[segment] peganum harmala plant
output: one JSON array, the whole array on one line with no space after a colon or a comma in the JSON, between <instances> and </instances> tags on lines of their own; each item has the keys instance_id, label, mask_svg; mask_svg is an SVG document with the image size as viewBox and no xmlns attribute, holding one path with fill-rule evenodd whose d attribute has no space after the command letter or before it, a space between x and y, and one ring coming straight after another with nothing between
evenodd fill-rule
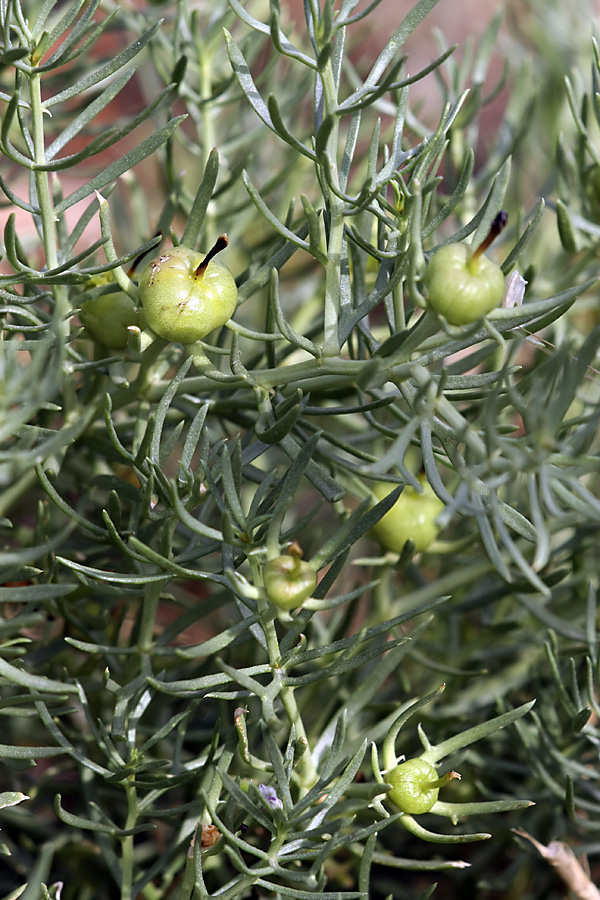
<instances>
[{"instance_id":1,"label":"peganum harmala plant","mask_svg":"<svg viewBox=\"0 0 600 900\"><path fill-rule=\"evenodd\" d=\"M410 872L450 871L446 895L467 896L466 867L492 881L506 853L514 874L527 858L509 843L505 820L525 826L540 840L569 836L567 815L581 831L576 805L597 813L596 796L579 799L591 771L597 670L595 607L598 442L597 313L590 302L585 340L574 301L595 285L594 252L574 258L566 199L554 198L563 250L554 288L545 270L543 201L528 210L516 208L508 193L525 136L515 113L532 102L520 77L497 142L481 162L471 146L499 19L493 20L474 59L472 91L450 48L410 76L404 47L437 0L417 2L366 66L354 43L380 5L306 0L303 26L294 32L280 4L160 4L163 18L148 27L148 9L86 1L46 3L1 2L2 189L7 209L0 280L1 344L1 702L6 734L0 748L7 791L1 795L6 898L327 897L429 897ZM454 247L473 290L471 308L457 321L430 297L432 271ZM425 528L390 548L380 525L401 509L403 500L428 503ZM198 333L163 326L182 301L174 285L181 280L210 314ZM410 103L415 82L437 81L443 98L437 124ZM524 718L550 683L575 736L571 743L548 708ZM237 279L205 300L214 247ZM474 263L486 251L494 272L494 303L479 303L490 288ZM579 160L595 146L576 117ZM139 110L128 112L128 84L147 95ZM427 844L470 844L461 859ZM574 660L566 688L559 637ZM521 896L550 896L541 878ZM581 177L583 212L592 201ZM418 712L425 724L403 727Z\"/></svg>"}]
</instances>

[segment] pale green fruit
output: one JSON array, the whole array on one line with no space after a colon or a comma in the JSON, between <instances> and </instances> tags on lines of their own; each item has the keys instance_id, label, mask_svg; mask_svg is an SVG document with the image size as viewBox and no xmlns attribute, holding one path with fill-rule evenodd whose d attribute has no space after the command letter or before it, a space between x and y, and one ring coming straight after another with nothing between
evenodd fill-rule
<instances>
[{"instance_id":1,"label":"pale green fruit","mask_svg":"<svg viewBox=\"0 0 600 900\"><path fill-rule=\"evenodd\" d=\"M401 552L407 540L413 540L417 553L427 549L436 538L440 530L435 521L445 506L425 479L420 479L422 489L421 493L411 486L406 485L397 501L371 530L371 535L387 549L397 553ZM384 499L396 486L390 483L383 482L374 484L372 490L378 500Z\"/></svg>"},{"instance_id":2,"label":"pale green fruit","mask_svg":"<svg viewBox=\"0 0 600 900\"><path fill-rule=\"evenodd\" d=\"M396 767L386 775L386 782L392 785L392 789L388 792L387 797L403 812L410 814L420 814L429 812L438 799L439 787L430 785L438 781L438 776L434 766L420 758L412 758Z\"/></svg>"},{"instance_id":3,"label":"pale green fruit","mask_svg":"<svg viewBox=\"0 0 600 900\"><path fill-rule=\"evenodd\" d=\"M454 243L442 247L433 255L425 275L425 280L428 290L428 303L431 309L441 314L453 325L461 325L473 323L500 305L504 295L505 285L505 278L499 266L481 253L469 257L467 245Z\"/></svg>"},{"instance_id":4,"label":"pale green fruit","mask_svg":"<svg viewBox=\"0 0 600 900\"><path fill-rule=\"evenodd\" d=\"M144 327L143 317L135 305L133 300L117 288L115 283L115 292L89 299L83 302L79 313L79 319L91 337L99 343L108 348L122 349L128 346L128 326ZM83 291L113 282L112 273L102 273L90 279Z\"/></svg>"},{"instance_id":5,"label":"pale green fruit","mask_svg":"<svg viewBox=\"0 0 600 900\"><path fill-rule=\"evenodd\" d=\"M139 282L139 296L148 325L159 336L167 340L190 344L205 338L209 333L222 326L230 319L236 307L237 297L237 288L231 271L219 261L212 258L215 248L206 255L184 247L179 247L161 254L149 263L142 273ZM201 265L208 258L208 264ZM226 246L225 238L222 247Z\"/></svg>"},{"instance_id":6,"label":"pale green fruit","mask_svg":"<svg viewBox=\"0 0 600 900\"><path fill-rule=\"evenodd\" d=\"M310 564L301 560L295 555L282 555L266 563L263 574L265 590L270 601L280 609L291 610L301 606L313 593L317 584L317 574Z\"/></svg>"}]
</instances>

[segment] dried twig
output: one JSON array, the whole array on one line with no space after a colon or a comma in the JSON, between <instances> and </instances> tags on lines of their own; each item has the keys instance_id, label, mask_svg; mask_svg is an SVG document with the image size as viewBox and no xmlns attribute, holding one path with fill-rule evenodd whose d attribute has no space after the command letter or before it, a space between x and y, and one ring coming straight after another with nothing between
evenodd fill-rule
<instances>
[{"instance_id":1,"label":"dried twig","mask_svg":"<svg viewBox=\"0 0 600 900\"><path fill-rule=\"evenodd\" d=\"M590 879L570 847L563 842L555 841L546 846L539 842L523 829L516 828L511 830L519 836L525 838L533 844L543 858L549 862L570 890L578 900L600 900L600 892Z\"/></svg>"}]
</instances>

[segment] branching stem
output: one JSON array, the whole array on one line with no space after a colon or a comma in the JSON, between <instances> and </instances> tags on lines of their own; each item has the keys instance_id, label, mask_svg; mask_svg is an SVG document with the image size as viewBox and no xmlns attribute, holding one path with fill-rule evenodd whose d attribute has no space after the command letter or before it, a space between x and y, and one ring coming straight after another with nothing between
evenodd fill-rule
<instances>
[{"instance_id":1,"label":"branching stem","mask_svg":"<svg viewBox=\"0 0 600 900\"><path fill-rule=\"evenodd\" d=\"M41 73L34 71L29 76L33 146L33 154L35 166L35 178L46 258L47 269L58 267L59 257L56 228L56 219L54 211L49 173L42 168L46 163L44 117L41 93ZM66 287L62 285L53 285L53 291L56 305L54 326L59 337L59 346L62 347L62 339L68 334L68 323L65 318L69 308Z\"/></svg>"}]
</instances>

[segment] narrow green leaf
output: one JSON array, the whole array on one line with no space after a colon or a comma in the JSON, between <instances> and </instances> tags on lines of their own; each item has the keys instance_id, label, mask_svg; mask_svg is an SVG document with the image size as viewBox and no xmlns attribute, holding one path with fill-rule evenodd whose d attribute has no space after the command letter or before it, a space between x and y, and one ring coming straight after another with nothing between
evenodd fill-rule
<instances>
[{"instance_id":1,"label":"narrow green leaf","mask_svg":"<svg viewBox=\"0 0 600 900\"><path fill-rule=\"evenodd\" d=\"M396 746L397 737L404 724L416 713L426 705L439 697L445 690L445 684L443 684L434 691L411 703L401 711L391 724L383 743L382 750L383 761L386 770L392 769L397 765Z\"/></svg>"},{"instance_id":2,"label":"narrow green leaf","mask_svg":"<svg viewBox=\"0 0 600 900\"><path fill-rule=\"evenodd\" d=\"M149 454L150 458L155 465L160 465L161 461L161 442L163 429L168 412L172 402L191 366L192 362L191 357L186 357L166 388L156 410L154 426L152 434Z\"/></svg>"},{"instance_id":3,"label":"narrow green leaf","mask_svg":"<svg viewBox=\"0 0 600 900\"><path fill-rule=\"evenodd\" d=\"M350 15L353 9L355 9L360 0L343 0L340 9L339 14L335 22L335 27L340 29L363 19L376 9L383 0L371 0L364 9L353 15Z\"/></svg>"},{"instance_id":4,"label":"narrow green leaf","mask_svg":"<svg viewBox=\"0 0 600 900\"><path fill-rule=\"evenodd\" d=\"M238 0L229 0L229 4L239 18L247 24L253 29L271 38L272 38L272 28L270 24L266 24L251 16ZM284 54L314 69L315 65L314 60L297 50L287 39L279 28L275 35L275 39ZM231 37L225 28L223 30L225 34L226 40Z\"/></svg>"},{"instance_id":5,"label":"narrow green leaf","mask_svg":"<svg viewBox=\"0 0 600 900\"><path fill-rule=\"evenodd\" d=\"M488 235L494 219L503 206L505 194L509 181L511 165L511 159L509 157L494 178L493 182L481 212L482 213L470 245L474 248L478 247Z\"/></svg>"},{"instance_id":6,"label":"narrow green leaf","mask_svg":"<svg viewBox=\"0 0 600 900\"><path fill-rule=\"evenodd\" d=\"M267 106L263 100L254 82L248 65L240 49L228 31L224 29L227 50L232 68L242 90L257 115L269 129L277 133L270 116Z\"/></svg>"},{"instance_id":7,"label":"narrow green leaf","mask_svg":"<svg viewBox=\"0 0 600 900\"><path fill-rule=\"evenodd\" d=\"M81 95L87 90L95 86L121 69L143 49L154 36L162 24L162 20L159 20L143 33L140 38L106 64L74 84L70 87L45 100L43 106L47 109Z\"/></svg>"},{"instance_id":8,"label":"narrow green leaf","mask_svg":"<svg viewBox=\"0 0 600 900\"><path fill-rule=\"evenodd\" d=\"M324 820L328 813L345 793L354 780L363 760L368 744L368 738L364 740L348 763L343 772L323 800L317 812L308 824L308 828L315 828Z\"/></svg>"},{"instance_id":9,"label":"narrow green leaf","mask_svg":"<svg viewBox=\"0 0 600 900\"><path fill-rule=\"evenodd\" d=\"M57 556L57 561L68 568L80 573L88 578L97 580L103 582L125 585L144 585L157 582L164 582L167 577L164 573L154 574L143 573L127 574L118 573L111 571L103 570L81 564L61 556Z\"/></svg>"},{"instance_id":10,"label":"narrow green leaf","mask_svg":"<svg viewBox=\"0 0 600 900\"><path fill-rule=\"evenodd\" d=\"M488 833L454 834L441 834L429 831L425 828L412 816L405 814L401 821L405 828L413 835L429 843L442 844L468 843L478 841L491 839L492 835Z\"/></svg>"},{"instance_id":11,"label":"narrow green leaf","mask_svg":"<svg viewBox=\"0 0 600 900\"><path fill-rule=\"evenodd\" d=\"M16 206L34 215L40 216L39 206L38 208L29 203L23 200L14 193L2 177L0 175L0 187L9 200Z\"/></svg>"},{"instance_id":12,"label":"narrow green leaf","mask_svg":"<svg viewBox=\"0 0 600 900\"><path fill-rule=\"evenodd\" d=\"M39 602L65 596L76 590L78 586L75 584L32 584L21 587L0 587L0 602L16 603Z\"/></svg>"},{"instance_id":13,"label":"narrow green leaf","mask_svg":"<svg viewBox=\"0 0 600 900\"><path fill-rule=\"evenodd\" d=\"M58 39L71 26L69 33L50 56L37 69L41 72L49 72L61 65L66 65L91 46L100 34L107 29L116 14L116 10L111 10L102 22L93 23L93 17L102 0L82 0L79 8L84 7L82 15L77 19L78 10L76 2L65 14L60 22L49 34L49 46L53 45ZM90 22L92 27L88 28Z\"/></svg>"},{"instance_id":14,"label":"narrow green leaf","mask_svg":"<svg viewBox=\"0 0 600 900\"><path fill-rule=\"evenodd\" d=\"M502 269L505 275L509 273L535 234L542 219L545 207L545 202L542 198L537 205L533 216L519 239L502 264Z\"/></svg>"},{"instance_id":15,"label":"narrow green leaf","mask_svg":"<svg viewBox=\"0 0 600 900\"><path fill-rule=\"evenodd\" d=\"M125 837L153 830L157 827L151 823L137 825L129 829L119 829L114 823L90 820L68 812L62 806L60 794L55 794L54 809L59 819L69 826L89 831L111 835L115 837Z\"/></svg>"},{"instance_id":16,"label":"narrow green leaf","mask_svg":"<svg viewBox=\"0 0 600 900\"><path fill-rule=\"evenodd\" d=\"M286 318L280 303L279 284L279 275L277 269L274 266L270 273L270 291L269 295L272 314L278 329L283 337L292 344L308 352L316 358L320 357L320 350L312 341L292 328Z\"/></svg>"},{"instance_id":17,"label":"narrow green leaf","mask_svg":"<svg viewBox=\"0 0 600 900\"><path fill-rule=\"evenodd\" d=\"M301 63L311 69L316 69L321 70L318 64L315 65L314 60L299 51L285 36L280 27L280 14L279 3L272 2L270 5L270 36L272 43L275 48L282 56L286 56ZM329 54L331 51L331 43L324 46L329 48Z\"/></svg>"},{"instance_id":18,"label":"narrow green leaf","mask_svg":"<svg viewBox=\"0 0 600 900\"><path fill-rule=\"evenodd\" d=\"M316 257L321 253L320 248L322 241L321 222L320 213L315 209L310 200L305 194L301 194L301 200L304 212L307 222L309 230L309 245L311 249L311 253Z\"/></svg>"},{"instance_id":19,"label":"narrow green leaf","mask_svg":"<svg viewBox=\"0 0 600 900\"><path fill-rule=\"evenodd\" d=\"M32 38L36 41L38 40L42 32L44 26L55 5L57 4L58 0L44 0L44 1L37 14L35 21L31 27L31 32Z\"/></svg>"},{"instance_id":20,"label":"narrow green leaf","mask_svg":"<svg viewBox=\"0 0 600 900\"><path fill-rule=\"evenodd\" d=\"M335 502L345 496L345 491L342 485L332 478L321 465L311 459L306 467L306 476L329 502ZM291 434L287 434L281 441L281 447L289 458L293 460L297 457L300 447L294 438Z\"/></svg>"},{"instance_id":21,"label":"narrow green leaf","mask_svg":"<svg viewBox=\"0 0 600 900\"><path fill-rule=\"evenodd\" d=\"M135 73L133 68L123 73L117 78L97 97L83 108L81 113L72 119L67 126L54 140L48 147L46 151L46 160L51 161L62 149L70 141L98 115L120 92L126 85Z\"/></svg>"},{"instance_id":22,"label":"narrow green leaf","mask_svg":"<svg viewBox=\"0 0 600 900\"><path fill-rule=\"evenodd\" d=\"M232 684L232 678L224 672L223 673L169 682L165 682L152 676L148 676L148 683L160 691L165 693L185 696L192 692L212 690L217 687ZM237 677L251 676L261 674L272 674L272 668L267 664L251 666L241 670L233 670ZM265 690L261 684L261 692Z\"/></svg>"},{"instance_id":23,"label":"narrow green leaf","mask_svg":"<svg viewBox=\"0 0 600 900\"><path fill-rule=\"evenodd\" d=\"M272 127L281 138L300 154L314 161L316 160L316 154L308 147L294 136L285 125L281 112L277 98L274 94L270 94L267 100L267 106L271 119Z\"/></svg>"},{"instance_id":24,"label":"narrow green leaf","mask_svg":"<svg viewBox=\"0 0 600 900\"><path fill-rule=\"evenodd\" d=\"M61 682L41 676L29 674L26 670L12 665L0 657L0 676L6 679L13 684L18 684L32 690L47 693L69 694L78 692L77 686L68 682Z\"/></svg>"},{"instance_id":25,"label":"narrow green leaf","mask_svg":"<svg viewBox=\"0 0 600 900\"><path fill-rule=\"evenodd\" d=\"M327 666L321 667L316 671L295 677L287 675L284 680L286 685L297 687L303 686L332 677L346 673L362 666L385 653L392 651L405 644L409 638L402 638L386 642L364 650L356 655L348 658L341 658ZM386 672L386 676L390 673Z\"/></svg>"},{"instance_id":26,"label":"narrow green leaf","mask_svg":"<svg viewBox=\"0 0 600 900\"><path fill-rule=\"evenodd\" d=\"M205 580L226 585L227 581L224 576L203 571L199 569L193 569L182 566L155 551L134 536L130 537L130 545L142 555L148 562L152 563L162 570L162 579L165 579L169 574L185 578L196 580ZM102 573L104 577L103 580L115 580L110 572ZM133 578L137 578L137 576L129 576L134 584ZM158 580L159 576L151 576Z\"/></svg>"},{"instance_id":27,"label":"narrow green leaf","mask_svg":"<svg viewBox=\"0 0 600 900\"><path fill-rule=\"evenodd\" d=\"M283 237L289 242L311 254L323 264L327 264L327 257L320 251L314 251L306 241L301 239L298 235L281 222L272 212L250 180L246 171L242 172L242 179L250 197L261 214L269 223L274 228L275 232Z\"/></svg>"},{"instance_id":28,"label":"narrow green leaf","mask_svg":"<svg viewBox=\"0 0 600 900\"><path fill-rule=\"evenodd\" d=\"M564 202L559 199L556 204L557 224L559 235L563 248L569 253L578 253L577 241L574 228L567 208Z\"/></svg>"},{"instance_id":29,"label":"narrow green leaf","mask_svg":"<svg viewBox=\"0 0 600 900\"><path fill-rule=\"evenodd\" d=\"M213 146L207 160L202 179L195 196L192 207L187 219L185 228L181 240L181 245L192 249L196 248L203 226L207 208L214 190L219 170L219 155L217 149Z\"/></svg>"},{"instance_id":30,"label":"narrow green leaf","mask_svg":"<svg viewBox=\"0 0 600 900\"><path fill-rule=\"evenodd\" d=\"M332 537L323 545L313 559L316 568L319 569L326 565L334 559L348 547L354 545L358 539L368 532L391 508L397 500L402 490L401 485L396 488L386 497L370 508L368 500L363 501Z\"/></svg>"},{"instance_id":31,"label":"narrow green leaf","mask_svg":"<svg viewBox=\"0 0 600 900\"><path fill-rule=\"evenodd\" d=\"M438 0L418 0L411 10L394 33L378 57L364 83L372 86L377 83L388 65L411 34L426 17L431 10L437 5Z\"/></svg>"},{"instance_id":32,"label":"narrow green leaf","mask_svg":"<svg viewBox=\"0 0 600 900\"><path fill-rule=\"evenodd\" d=\"M82 9L89 0L74 0L56 24L47 34L48 45L50 46L59 40L68 30L76 19ZM90 11L92 16L99 4L99 0L92 0L89 4L89 8L85 10L82 18L85 22ZM54 55L58 54L68 39L60 45Z\"/></svg>"},{"instance_id":33,"label":"narrow green leaf","mask_svg":"<svg viewBox=\"0 0 600 900\"><path fill-rule=\"evenodd\" d=\"M515 509L507 504L499 498L496 498L497 510L503 522L518 534L534 544L537 540L537 533L533 524L523 515Z\"/></svg>"},{"instance_id":34,"label":"narrow green leaf","mask_svg":"<svg viewBox=\"0 0 600 900\"><path fill-rule=\"evenodd\" d=\"M141 142L134 150L130 151L110 165L91 180L69 195L55 206L55 215L60 216L73 205L96 191L100 190L152 154L170 138L175 130L187 116L183 115L170 120L165 126Z\"/></svg>"},{"instance_id":35,"label":"narrow green leaf","mask_svg":"<svg viewBox=\"0 0 600 900\"><path fill-rule=\"evenodd\" d=\"M514 799L516 800L505 800L462 802L452 803L451 802L437 801L432 809L432 813L454 819L474 815L486 815L528 808L535 805L532 801Z\"/></svg>"},{"instance_id":36,"label":"narrow green leaf","mask_svg":"<svg viewBox=\"0 0 600 900\"><path fill-rule=\"evenodd\" d=\"M293 801L290 790L289 778L285 768L283 757L273 734L267 727L263 725L262 730L263 735L273 770L277 783L278 794L283 803L286 814L289 814L293 807ZM291 750L293 760L293 741L289 746Z\"/></svg>"},{"instance_id":37,"label":"narrow green leaf","mask_svg":"<svg viewBox=\"0 0 600 900\"><path fill-rule=\"evenodd\" d=\"M189 659L194 659L204 657L211 657L220 652L230 645L238 638L242 636L247 636L248 629L258 620L257 616L251 615L222 631L217 635L199 644L183 649L177 649L177 656Z\"/></svg>"},{"instance_id":38,"label":"narrow green leaf","mask_svg":"<svg viewBox=\"0 0 600 900\"><path fill-rule=\"evenodd\" d=\"M427 223L423 230L422 235L424 239L435 231L450 215L464 196L470 183L473 170L475 157L474 150L471 150L467 156L458 182L449 198L431 221Z\"/></svg>"},{"instance_id":39,"label":"narrow green leaf","mask_svg":"<svg viewBox=\"0 0 600 900\"><path fill-rule=\"evenodd\" d=\"M77 524L91 534L101 538L105 536L105 530L96 525L88 520L67 503L61 495L57 492L41 464L36 464L35 469L39 482L49 498L55 505L59 509L73 522Z\"/></svg>"},{"instance_id":40,"label":"narrow green leaf","mask_svg":"<svg viewBox=\"0 0 600 900\"><path fill-rule=\"evenodd\" d=\"M69 644L84 652L101 655L131 655L138 652L136 647L117 647L107 644L100 644L93 642L89 642L80 640L67 636L64 640Z\"/></svg>"},{"instance_id":41,"label":"narrow green leaf","mask_svg":"<svg viewBox=\"0 0 600 900\"><path fill-rule=\"evenodd\" d=\"M0 744L0 759L31 760L56 757L69 751L62 747L40 746L26 746L20 747L2 744Z\"/></svg>"},{"instance_id":42,"label":"narrow green leaf","mask_svg":"<svg viewBox=\"0 0 600 900\"><path fill-rule=\"evenodd\" d=\"M17 791L13 791L9 792L4 792L0 793L0 809L2 809L16 805L26 800L30 799L29 796Z\"/></svg>"},{"instance_id":43,"label":"narrow green leaf","mask_svg":"<svg viewBox=\"0 0 600 900\"><path fill-rule=\"evenodd\" d=\"M272 417L262 422L260 415L255 425L255 432L258 439L267 444L276 444L291 431L301 415L301 409L300 404L297 404L286 411L283 415L278 418Z\"/></svg>"},{"instance_id":44,"label":"narrow green leaf","mask_svg":"<svg viewBox=\"0 0 600 900\"><path fill-rule=\"evenodd\" d=\"M366 900L361 891L324 891L320 890L318 894L320 900ZM303 890L286 885L285 888L285 896L296 900L314 900L316 892ZM282 894L282 890L281 885L267 880L261 877L256 879L255 884L265 889L276 896Z\"/></svg>"},{"instance_id":45,"label":"narrow green leaf","mask_svg":"<svg viewBox=\"0 0 600 900\"><path fill-rule=\"evenodd\" d=\"M171 482L171 487L170 494L171 502L181 521L193 532L200 535L210 541L215 541L220 544L224 541L223 533L219 530L207 525L198 518L197 518L189 511L179 495L175 484Z\"/></svg>"},{"instance_id":46,"label":"narrow green leaf","mask_svg":"<svg viewBox=\"0 0 600 900\"><path fill-rule=\"evenodd\" d=\"M241 809L245 810L247 814L264 828L269 835L274 833L274 824L252 800L226 772L221 772L220 776L227 791Z\"/></svg>"},{"instance_id":47,"label":"narrow green leaf","mask_svg":"<svg viewBox=\"0 0 600 900\"><path fill-rule=\"evenodd\" d=\"M432 747L423 753L422 757L433 764L462 748L491 735L527 714L535 704L535 699L499 716L468 729Z\"/></svg>"}]
</instances>

